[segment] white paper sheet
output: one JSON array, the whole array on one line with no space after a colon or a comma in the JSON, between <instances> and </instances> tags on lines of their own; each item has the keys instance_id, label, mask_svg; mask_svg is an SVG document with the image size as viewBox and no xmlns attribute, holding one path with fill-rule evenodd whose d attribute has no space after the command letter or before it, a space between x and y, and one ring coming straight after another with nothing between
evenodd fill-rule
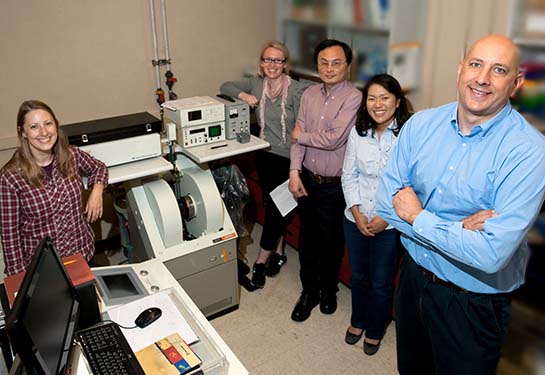
<instances>
[{"instance_id":1,"label":"white paper sheet","mask_svg":"<svg viewBox=\"0 0 545 375\"><path fill-rule=\"evenodd\" d=\"M289 179L277 187L272 191L271 191L270 195L273 201L277 207L279 211L284 217L290 212L297 206L297 202L294 198L292 193L289 191L288 187L289 183Z\"/></svg>"},{"instance_id":2,"label":"white paper sheet","mask_svg":"<svg viewBox=\"0 0 545 375\"><path fill-rule=\"evenodd\" d=\"M164 290L129 303L109 310L107 312L111 320L121 325L129 327L135 326L135 320L140 313L150 307L157 307L161 309L162 313L161 317L151 324L144 328L125 329L121 329L133 351L135 352L176 332L179 333L186 343L190 344L198 341L198 337L183 317L169 295L169 290Z\"/></svg>"}]
</instances>

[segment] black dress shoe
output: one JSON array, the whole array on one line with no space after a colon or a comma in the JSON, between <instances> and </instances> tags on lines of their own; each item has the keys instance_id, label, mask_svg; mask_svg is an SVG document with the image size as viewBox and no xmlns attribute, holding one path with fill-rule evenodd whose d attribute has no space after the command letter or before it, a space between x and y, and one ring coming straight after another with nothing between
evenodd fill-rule
<instances>
[{"instance_id":1,"label":"black dress shoe","mask_svg":"<svg viewBox=\"0 0 545 375\"><path fill-rule=\"evenodd\" d=\"M362 336L364 331L363 330L359 333L361 334L354 334L349 331L349 329L347 329L345 336L345 342L350 345L354 345L355 344L360 340Z\"/></svg>"},{"instance_id":2,"label":"black dress shoe","mask_svg":"<svg viewBox=\"0 0 545 375\"><path fill-rule=\"evenodd\" d=\"M336 293L322 293L320 303L320 311L324 314L332 314L336 311L337 307L337 304Z\"/></svg>"},{"instance_id":3,"label":"black dress shoe","mask_svg":"<svg viewBox=\"0 0 545 375\"><path fill-rule=\"evenodd\" d=\"M377 344L372 344L365 341L364 342L363 349L365 354L369 355L369 356L373 355L379 350L380 346L380 342Z\"/></svg>"},{"instance_id":4,"label":"black dress shoe","mask_svg":"<svg viewBox=\"0 0 545 375\"><path fill-rule=\"evenodd\" d=\"M252 268L252 276L251 280L253 285L258 288L262 288L264 287L266 278L265 277L265 273L266 265L261 263L254 263L253 267Z\"/></svg>"},{"instance_id":5,"label":"black dress shoe","mask_svg":"<svg viewBox=\"0 0 545 375\"><path fill-rule=\"evenodd\" d=\"M319 304L319 300L317 297L307 293L302 293L298 301L295 306L291 315L291 319L298 322L302 322L306 320L311 314L312 309Z\"/></svg>"},{"instance_id":6,"label":"black dress shoe","mask_svg":"<svg viewBox=\"0 0 545 375\"><path fill-rule=\"evenodd\" d=\"M250 268L249 267L244 261L239 258L237 258L237 263L238 275L244 276L248 274L250 272Z\"/></svg>"},{"instance_id":7,"label":"black dress shoe","mask_svg":"<svg viewBox=\"0 0 545 375\"><path fill-rule=\"evenodd\" d=\"M253 285L250 279L246 276L239 276L238 279L239 284L247 290L247 291L252 292L259 289L259 288Z\"/></svg>"}]
</instances>

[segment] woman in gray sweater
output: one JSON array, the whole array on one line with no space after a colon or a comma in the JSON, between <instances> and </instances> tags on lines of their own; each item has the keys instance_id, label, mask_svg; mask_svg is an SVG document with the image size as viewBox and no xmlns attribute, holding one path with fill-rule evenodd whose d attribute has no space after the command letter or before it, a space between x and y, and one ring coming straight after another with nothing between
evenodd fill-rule
<instances>
[{"instance_id":1,"label":"woman in gray sweater","mask_svg":"<svg viewBox=\"0 0 545 375\"><path fill-rule=\"evenodd\" d=\"M284 250L284 235L286 227L286 222L272 201L269 194L276 187L287 180L289 175L290 136L296 122L301 95L308 85L292 79L287 75L289 64L289 52L285 45L276 41L266 42L261 52L259 75L238 81L224 82L220 88L221 93L244 100L251 107L256 109L257 122L260 127L260 137L270 143L271 147L263 151L257 151L256 159L258 176L262 191L265 208L265 219L260 244L261 249L252 269L252 283L255 287L262 288L265 284L265 276L275 276L287 260Z\"/></svg>"}]
</instances>

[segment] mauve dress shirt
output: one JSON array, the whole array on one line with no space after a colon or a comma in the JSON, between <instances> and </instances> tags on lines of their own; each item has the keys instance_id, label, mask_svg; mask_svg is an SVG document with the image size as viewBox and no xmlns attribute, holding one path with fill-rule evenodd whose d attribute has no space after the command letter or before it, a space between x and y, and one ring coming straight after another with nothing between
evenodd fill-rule
<instances>
[{"instance_id":1,"label":"mauve dress shirt","mask_svg":"<svg viewBox=\"0 0 545 375\"><path fill-rule=\"evenodd\" d=\"M26 182L16 170L5 170L0 176L0 231L6 275L11 275L26 269L30 262L38 244L44 237L48 236L52 238L58 252L61 257L81 252L86 260L90 260L94 253L94 234L83 212L81 191L82 187L81 175L87 176L89 188L97 182L105 186L108 181L108 171L105 165L85 152L75 147L71 147L73 158L73 165L78 174L75 178L70 179L63 176L59 170L56 157L53 161L52 178L44 178L42 182L43 186L39 188L33 186Z\"/></svg>"},{"instance_id":2,"label":"mauve dress shirt","mask_svg":"<svg viewBox=\"0 0 545 375\"><path fill-rule=\"evenodd\" d=\"M347 139L350 132L355 123L358 110L361 104L362 94L351 82L343 81L334 86L327 93L323 84L312 85L303 93L297 121L302 131L299 136L297 142L292 145L290 154L291 158L290 168L301 171L303 166L310 171L318 175L330 177L341 176Z\"/></svg>"}]
</instances>

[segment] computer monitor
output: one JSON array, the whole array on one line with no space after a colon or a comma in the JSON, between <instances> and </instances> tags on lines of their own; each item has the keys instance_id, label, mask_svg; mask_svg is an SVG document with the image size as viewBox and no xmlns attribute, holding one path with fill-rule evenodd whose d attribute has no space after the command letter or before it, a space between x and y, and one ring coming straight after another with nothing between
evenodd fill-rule
<instances>
[{"instance_id":1,"label":"computer monitor","mask_svg":"<svg viewBox=\"0 0 545 375\"><path fill-rule=\"evenodd\" d=\"M15 352L18 356L29 374L49 375L66 374L67 367L79 310L79 303L76 291L72 285L66 270L50 238L46 237L39 244L22 282L6 323L6 331Z\"/></svg>"}]
</instances>

